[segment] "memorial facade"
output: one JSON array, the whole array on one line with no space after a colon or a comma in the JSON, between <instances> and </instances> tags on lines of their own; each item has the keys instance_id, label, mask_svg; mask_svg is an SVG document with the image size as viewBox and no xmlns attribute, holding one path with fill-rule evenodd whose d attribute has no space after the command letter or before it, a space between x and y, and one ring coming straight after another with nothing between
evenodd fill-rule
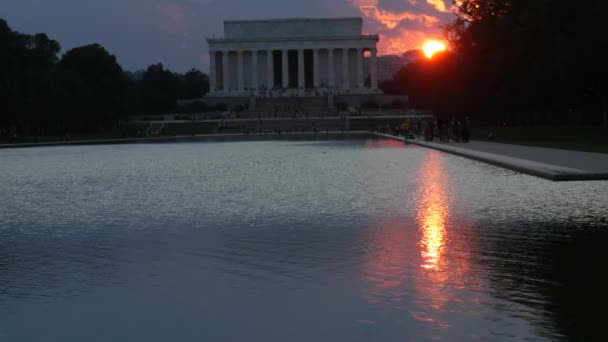
<instances>
[{"instance_id":1,"label":"memorial facade","mask_svg":"<svg viewBox=\"0 0 608 342\"><path fill-rule=\"evenodd\" d=\"M378 94L377 59L377 51L378 35L362 35L362 18L324 18L322 19L286 19L231 21L224 21L224 38L207 38L210 54L210 96L227 97L235 97L257 95L279 95L372 94ZM369 54L369 72L364 71L364 59Z\"/></svg>"}]
</instances>

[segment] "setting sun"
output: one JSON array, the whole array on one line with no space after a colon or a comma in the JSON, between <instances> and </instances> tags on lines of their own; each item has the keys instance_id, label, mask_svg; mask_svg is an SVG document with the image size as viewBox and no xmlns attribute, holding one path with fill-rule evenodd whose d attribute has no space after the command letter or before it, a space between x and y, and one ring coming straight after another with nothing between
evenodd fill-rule
<instances>
[{"instance_id":1,"label":"setting sun","mask_svg":"<svg viewBox=\"0 0 608 342\"><path fill-rule=\"evenodd\" d=\"M446 50L447 46L443 42L435 40L430 40L425 43L423 47L424 54L425 54L427 58L431 59L435 53Z\"/></svg>"}]
</instances>

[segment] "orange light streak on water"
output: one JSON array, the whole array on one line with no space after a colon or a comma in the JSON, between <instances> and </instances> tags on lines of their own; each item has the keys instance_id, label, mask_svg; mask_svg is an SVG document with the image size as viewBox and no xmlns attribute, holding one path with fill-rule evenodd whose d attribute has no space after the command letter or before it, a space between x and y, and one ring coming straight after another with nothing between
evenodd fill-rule
<instances>
[{"instance_id":1,"label":"orange light streak on water","mask_svg":"<svg viewBox=\"0 0 608 342\"><path fill-rule=\"evenodd\" d=\"M422 236L419 245L421 249L421 254L423 262L421 266L427 269L438 270L442 261L443 252L446 242L446 224L449 218L449 206L447 192L447 181L441 165L441 155L436 153L431 153L425 161L419 176L419 199L417 211L417 219Z\"/></svg>"}]
</instances>

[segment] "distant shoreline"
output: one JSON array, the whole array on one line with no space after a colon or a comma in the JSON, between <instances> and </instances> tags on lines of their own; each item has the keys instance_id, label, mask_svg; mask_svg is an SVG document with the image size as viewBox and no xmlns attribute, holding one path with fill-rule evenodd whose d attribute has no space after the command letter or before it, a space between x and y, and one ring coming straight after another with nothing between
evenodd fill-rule
<instances>
[{"instance_id":1,"label":"distant shoreline","mask_svg":"<svg viewBox=\"0 0 608 342\"><path fill-rule=\"evenodd\" d=\"M354 139L369 138L376 139L379 137L370 131L321 131L317 133L309 132L296 132L272 133L262 134L258 133L254 134L219 134L189 135L166 137L128 138L82 140L49 142L31 143L0 144L0 149L43 147L66 146L93 145L131 144L146 143L173 143L196 142L228 142L251 141L293 140L301 140Z\"/></svg>"}]
</instances>

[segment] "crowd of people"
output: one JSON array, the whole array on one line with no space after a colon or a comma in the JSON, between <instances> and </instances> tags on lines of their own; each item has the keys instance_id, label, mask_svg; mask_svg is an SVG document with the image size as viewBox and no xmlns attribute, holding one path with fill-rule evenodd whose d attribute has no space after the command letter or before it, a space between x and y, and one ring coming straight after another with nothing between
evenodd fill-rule
<instances>
[{"instance_id":1,"label":"crowd of people","mask_svg":"<svg viewBox=\"0 0 608 342\"><path fill-rule=\"evenodd\" d=\"M423 122L422 135L425 141L445 142L443 143L452 142L469 142L470 138L470 119L467 117L461 121L454 118L448 121L437 119L433 122Z\"/></svg>"},{"instance_id":2,"label":"crowd of people","mask_svg":"<svg viewBox=\"0 0 608 342\"><path fill-rule=\"evenodd\" d=\"M450 143L469 142L471 133L470 121L468 117L461 121L454 118L448 121L439 119L431 120L407 120L399 125L388 125L379 128L379 131L385 133L397 136L402 136L406 139L421 139L428 142Z\"/></svg>"},{"instance_id":3,"label":"crowd of people","mask_svg":"<svg viewBox=\"0 0 608 342\"><path fill-rule=\"evenodd\" d=\"M13 125L8 128L0 128L0 141L6 141L9 143L14 143L18 136L17 129L18 128L14 125Z\"/></svg>"}]
</instances>

